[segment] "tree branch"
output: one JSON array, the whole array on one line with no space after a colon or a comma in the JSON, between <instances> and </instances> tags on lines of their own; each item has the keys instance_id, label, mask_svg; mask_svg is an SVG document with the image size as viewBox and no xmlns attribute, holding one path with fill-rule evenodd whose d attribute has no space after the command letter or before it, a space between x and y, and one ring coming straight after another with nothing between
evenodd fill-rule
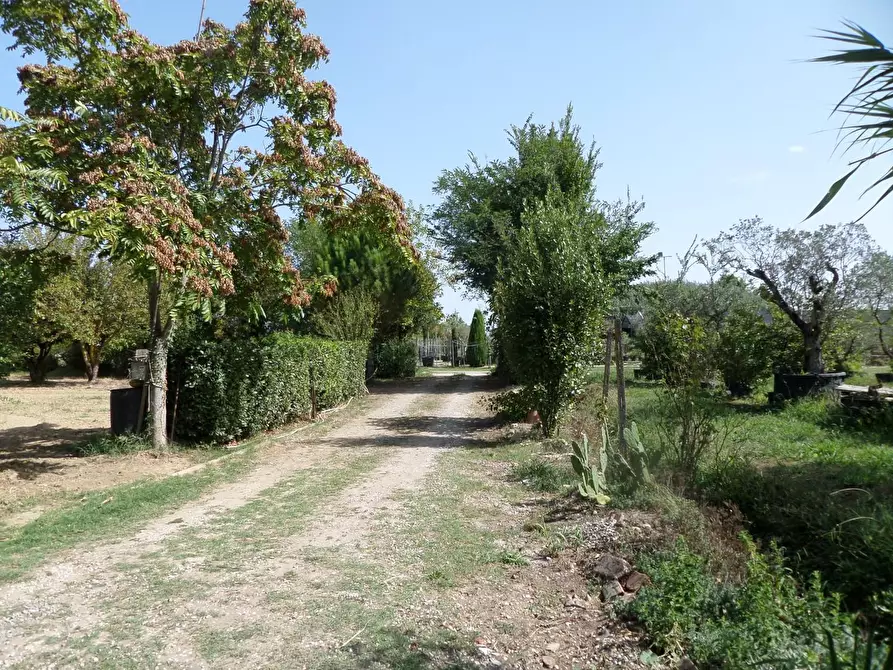
<instances>
[{"instance_id":1,"label":"tree branch","mask_svg":"<svg viewBox=\"0 0 893 670\"><path fill-rule=\"evenodd\" d=\"M809 326L796 311L789 304L783 297L774 281L761 269L745 269L746 274L763 282L771 294L772 302L778 306L792 321L798 329L805 334L809 330Z\"/></svg>"}]
</instances>

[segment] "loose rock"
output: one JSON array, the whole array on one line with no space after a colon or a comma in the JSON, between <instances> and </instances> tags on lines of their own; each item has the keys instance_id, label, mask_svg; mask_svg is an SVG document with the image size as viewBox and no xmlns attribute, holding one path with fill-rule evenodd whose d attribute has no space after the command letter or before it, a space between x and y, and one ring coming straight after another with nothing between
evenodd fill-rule
<instances>
[{"instance_id":1,"label":"loose rock","mask_svg":"<svg viewBox=\"0 0 893 670\"><path fill-rule=\"evenodd\" d=\"M618 580L627 575L633 570L628 562L622 558L611 554L603 554L596 562L593 567L593 572L598 576L606 580Z\"/></svg>"},{"instance_id":2,"label":"loose rock","mask_svg":"<svg viewBox=\"0 0 893 670\"><path fill-rule=\"evenodd\" d=\"M637 571L634 571L625 578L624 586L627 591L634 593L638 592L642 587L648 585L651 581L649 577L645 574Z\"/></svg>"},{"instance_id":3,"label":"loose rock","mask_svg":"<svg viewBox=\"0 0 893 670\"><path fill-rule=\"evenodd\" d=\"M604 601L607 602L623 595L624 591L619 581L615 580L612 580L603 585L602 590L602 596Z\"/></svg>"}]
</instances>

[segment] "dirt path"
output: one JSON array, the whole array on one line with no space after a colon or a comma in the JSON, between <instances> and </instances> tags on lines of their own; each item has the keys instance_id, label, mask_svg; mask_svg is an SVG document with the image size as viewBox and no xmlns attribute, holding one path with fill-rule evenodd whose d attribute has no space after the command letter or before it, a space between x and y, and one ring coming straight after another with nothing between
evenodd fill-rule
<instances>
[{"instance_id":1,"label":"dirt path","mask_svg":"<svg viewBox=\"0 0 893 670\"><path fill-rule=\"evenodd\" d=\"M420 486L443 450L468 440L480 424L482 380L466 379L429 379L376 391L369 412L351 417L322 437L309 442L300 435L285 439L265 462L242 478L155 521L132 536L93 548L72 551L25 580L0 587L0 667L233 667L244 664L244 655L231 649L246 626L262 629L267 642L253 658L262 665L284 647L277 635L293 626L293 620L270 605L270 599L282 580L296 583L293 593L304 592L326 570L310 571L308 557L315 551L360 552L375 518L401 514L400 497Z\"/></svg>"}]
</instances>

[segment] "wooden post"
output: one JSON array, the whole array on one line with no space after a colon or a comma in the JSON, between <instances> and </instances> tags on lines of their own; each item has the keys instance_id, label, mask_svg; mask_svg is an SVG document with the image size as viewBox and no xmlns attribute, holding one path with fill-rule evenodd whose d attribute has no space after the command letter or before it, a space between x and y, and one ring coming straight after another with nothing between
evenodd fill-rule
<instances>
[{"instance_id":1,"label":"wooden post","mask_svg":"<svg viewBox=\"0 0 893 670\"><path fill-rule=\"evenodd\" d=\"M315 381L314 367L312 362L309 367L310 396L311 404L311 420L315 420L317 417L317 393Z\"/></svg>"},{"instance_id":2,"label":"wooden post","mask_svg":"<svg viewBox=\"0 0 893 670\"><path fill-rule=\"evenodd\" d=\"M173 408L169 438L169 442L173 443L174 441L177 415L180 384L180 376L178 372Z\"/></svg>"},{"instance_id":3,"label":"wooden post","mask_svg":"<svg viewBox=\"0 0 893 670\"><path fill-rule=\"evenodd\" d=\"M605 349L604 375L603 380L603 401L606 406L610 382L611 364L612 360L613 338L613 324L608 323L606 328Z\"/></svg>"},{"instance_id":4,"label":"wooden post","mask_svg":"<svg viewBox=\"0 0 893 670\"><path fill-rule=\"evenodd\" d=\"M624 431L625 431L627 418L626 413L625 383L623 353L622 322L620 318L616 318L614 324L614 338L616 342L616 360L617 382L618 412L618 443L621 454L626 458L626 444Z\"/></svg>"}]
</instances>

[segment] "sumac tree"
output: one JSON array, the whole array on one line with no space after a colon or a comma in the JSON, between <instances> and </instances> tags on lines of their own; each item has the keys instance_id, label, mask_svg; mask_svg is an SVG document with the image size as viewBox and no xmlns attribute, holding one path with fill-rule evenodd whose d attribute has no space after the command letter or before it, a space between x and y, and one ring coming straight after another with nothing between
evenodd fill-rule
<instances>
[{"instance_id":1,"label":"sumac tree","mask_svg":"<svg viewBox=\"0 0 893 670\"><path fill-rule=\"evenodd\" d=\"M336 93L327 82L310 80L306 73L328 57L328 51L319 38L305 31L305 14L290 0L251 0L243 20L232 28L206 19L195 37L167 46L155 44L132 28L116 0L70 0L60 12L55 4L5 0L0 3L0 21L21 54L41 59L18 69L25 105L24 115L3 109L7 124L0 128L0 186L4 192L2 216L16 228L40 225L86 237L113 260L126 263L147 283L151 345L151 427L155 446L166 445L166 363L170 336L182 313L197 310L210 318L213 299L274 293L294 308L308 304L318 284L298 273L283 250L288 235L282 217L284 207L306 219L344 227L357 221L384 230L410 247L400 196L383 186L364 159L338 139L342 131L334 116Z\"/></svg>"}]
</instances>

